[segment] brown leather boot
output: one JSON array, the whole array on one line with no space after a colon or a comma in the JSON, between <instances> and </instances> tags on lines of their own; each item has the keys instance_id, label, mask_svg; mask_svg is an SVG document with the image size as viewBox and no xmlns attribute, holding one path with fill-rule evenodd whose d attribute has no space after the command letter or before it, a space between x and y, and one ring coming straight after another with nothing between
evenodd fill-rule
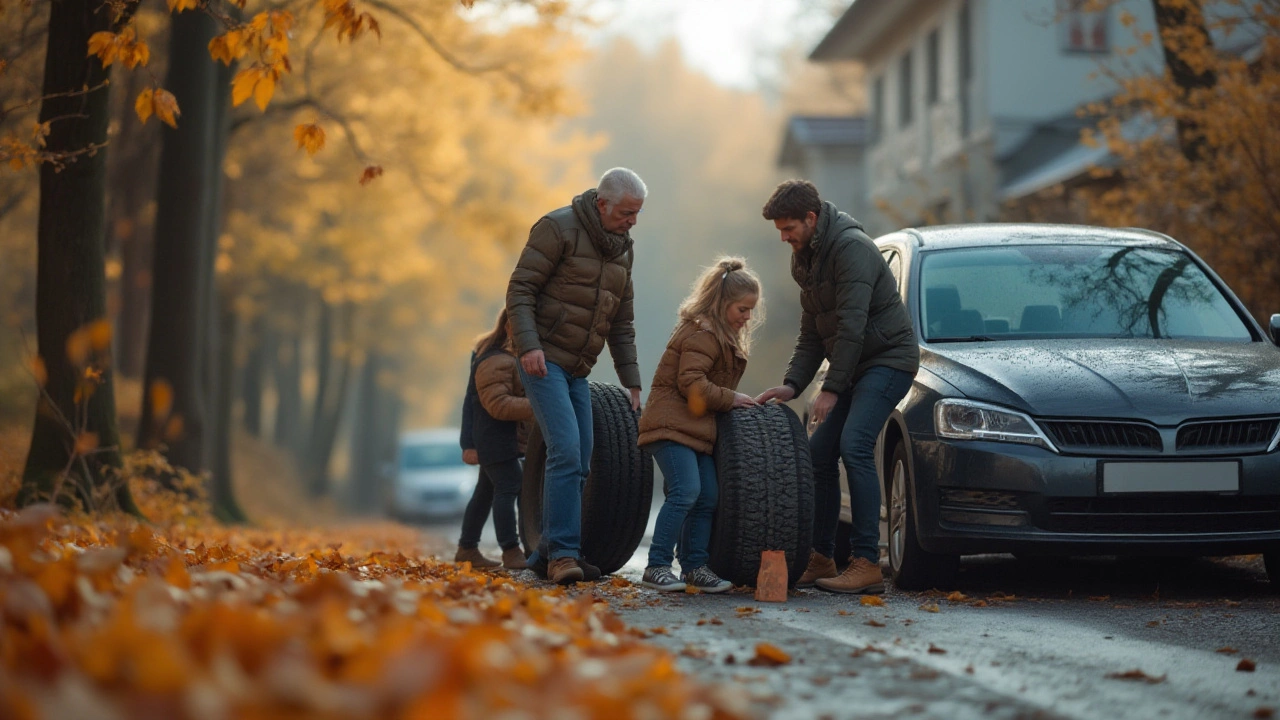
<instances>
[{"instance_id":1,"label":"brown leather boot","mask_svg":"<svg viewBox=\"0 0 1280 720\"><path fill-rule=\"evenodd\" d=\"M861 557L854 557L845 571L838 576L832 578L818 579L815 584L818 588L832 592L852 594L879 594L884 592L884 582L882 573L878 564Z\"/></svg>"},{"instance_id":2,"label":"brown leather boot","mask_svg":"<svg viewBox=\"0 0 1280 720\"><path fill-rule=\"evenodd\" d=\"M817 579L834 578L838 575L837 567L833 559L822 555L815 551L811 551L807 567L805 571L797 582L795 588L813 588Z\"/></svg>"},{"instance_id":3,"label":"brown leather boot","mask_svg":"<svg viewBox=\"0 0 1280 720\"><path fill-rule=\"evenodd\" d=\"M481 569L498 567L501 563L486 557L480 552L478 548L458 548L456 553L454 563L470 562L473 569Z\"/></svg>"},{"instance_id":4,"label":"brown leather boot","mask_svg":"<svg viewBox=\"0 0 1280 720\"><path fill-rule=\"evenodd\" d=\"M522 570L528 567L524 553L518 546L503 550L502 557L502 564L504 568L511 570Z\"/></svg>"},{"instance_id":5,"label":"brown leather boot","mask_svg":"<svg viewBox=\"0 0 1280 720\"><path fill-rule=\"evenodd\" d=\"M584 576L582 568L578 564L577 559L569 557L562 557L550 561L548 568L548 578L551 582L564 585L575 583L582 580Z\"/></svg>"}]
</instances>

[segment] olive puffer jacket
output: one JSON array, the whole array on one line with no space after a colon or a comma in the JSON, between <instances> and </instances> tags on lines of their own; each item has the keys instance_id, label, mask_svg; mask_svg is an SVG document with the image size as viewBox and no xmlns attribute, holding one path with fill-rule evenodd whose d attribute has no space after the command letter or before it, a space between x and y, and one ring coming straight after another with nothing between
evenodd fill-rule
<instances>
[{"instance_id":1,"label":"olive puffer jacket","mask_svg":"<svg viewBox=\"0 0 1280 720\"><path fill-rule=\"evenodd\" d=\"M822 389L839 394L852 387L858 375L873 366L885 366L915 374L919 365L919 350L911 319L889 268L873 241L864 233L861 224L829 202L824 202L813 237L807 247L792 256L791 273L801 289L801 329L784 383L793 387L798 395L807 387L825 358L831 362Z\"/></svg>"},{"instance_id":2,"label":"olive puffer jacket","mask_svg":"<svg viewBox=\"0 0 1280 720\"><path fill-rule=\"evenodd\" d=\"M572 205L547 214L534 225L508 285L507 302L517 356L541 348L547 359L577 378L587 376L607 341L619 379L624 386L638 388L641 384L636 356L632 281L633 243L628 234L619 235L606 232L601 224L594 188L574 198Z\"/></svg>"},{"instance_id":3,"label":"olive puffer jacket","mask_svg":"<svg viewBox=\"0 0 1280 720\"><path fill-rule=\"evenodd\" d=\"M663 440L674 441L706 454L712 453L717 436L716 413L732 410L735 392L747 365L747 359L735 348L724 347L705 321L684 321L674 332L660 361L640 420L638 444L644 445Z\"/></svg>"}]
</instances>

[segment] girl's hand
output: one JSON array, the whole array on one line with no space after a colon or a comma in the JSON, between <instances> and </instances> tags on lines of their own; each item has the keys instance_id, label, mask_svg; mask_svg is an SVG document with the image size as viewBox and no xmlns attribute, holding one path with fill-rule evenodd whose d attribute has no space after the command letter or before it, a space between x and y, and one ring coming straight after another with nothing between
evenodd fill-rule
<instances>
[{"instance_id":1,"label":"girl's hand","mask_svg":"<svg viewBox=\"0 0 1280 720\"><path fill-rule=\"evenodd\" d=\"M734 395L733 408L743 408L756 406L759 404L753 397L736 391Z\"/></svg>"}]
</instances>

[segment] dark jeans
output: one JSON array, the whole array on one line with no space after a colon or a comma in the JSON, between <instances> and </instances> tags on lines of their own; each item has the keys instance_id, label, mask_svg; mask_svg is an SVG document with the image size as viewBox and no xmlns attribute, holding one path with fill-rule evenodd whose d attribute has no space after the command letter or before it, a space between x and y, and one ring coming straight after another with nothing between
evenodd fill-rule
<instances>
[{"instance_id":1,"label":"dark jeans","mask_svg":"<svg viewBox=\"0 0 1280 720\"><path fill-rule=\"evenodd\" d=\"M879 560L879 514L881 491L875 465L874 449L877 437L894 408L910 389L914 376L907 372L876 365L863 373L849 390L841 394L827 418L810 437L815 486L814 529L813 549L824 556L833 557L841 503L838 461L843 461L848 479L851 498L852 524L851 543L853 556L865 558L876 564Z\"/></svg>"},{"instance_id":2,"label":"dark jeans","mask_svg":"<svg viewBox=\"0 0 1280 720\"><path fill-rule=\"evenodd\" d=\"M657 517L648 558L648 567L671 566L673 558L673 550L678 540L681 570L687 572L706 564L713 520L718 498L716 468L712 456L697 452L683 444L663 440L648 446L663 475L664 481L665 501Z\"/></svg>"},{"instance_id":3,"label":"dark jeans","mask_svg":"<svg viewBox=\"0 0 1280 720\"><path fill-rule=\"evenodd\" d=\"M545 441L547 452L543 490L542 542L537 550L538 557L550 560L580 557L582 492L590 467L593 444L593 426L590 387L586 377L574 377L557 365L547 362L548 375L541 378L530 376L520 367L519 374Z\"/></svg>"},{"instance_id":4,"label":"dark jeans","mask_svg":"<svg viewBox=\"0 0 1280 720\"><path fill-rule=\"evenodd\" d=\"M522 469L518 459L514 458L503 462L481 465L479 479L464 513L459 548L472 549L477 548L486 519L492 510L495 531L500 547L504 550L519 546L519 541L516 509L522 484Z\"/></svg>"}]
</instances>

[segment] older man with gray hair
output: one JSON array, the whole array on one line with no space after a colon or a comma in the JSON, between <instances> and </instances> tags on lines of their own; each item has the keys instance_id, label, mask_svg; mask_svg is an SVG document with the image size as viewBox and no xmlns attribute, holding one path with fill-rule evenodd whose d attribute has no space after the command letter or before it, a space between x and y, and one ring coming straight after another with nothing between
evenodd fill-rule
<instances>
[{"instance_id":1,"label":"older man with gray hair","mask_svg":"<svg viewBox=\"0 0 1280 720\"><path fill-rule=\"evenodd\" d=\"M599 571L581 559L581 498L592 455L593 431L590 389L586 379L607 341L620 382L630 390L633 409L639 409L641 384L635 343L632 281L633 243L628 231L635 225L648 190L637 174L627 168L612 168L601 177L597 186L574 198L571 205L549 212L534 225L507 288L507 307L516 351L520 359L520 377L547 445L543 506L543 542L529 560L537 573L546 561L546 578L562 585L599 576Z\"/></svg>"}]
</instances>

